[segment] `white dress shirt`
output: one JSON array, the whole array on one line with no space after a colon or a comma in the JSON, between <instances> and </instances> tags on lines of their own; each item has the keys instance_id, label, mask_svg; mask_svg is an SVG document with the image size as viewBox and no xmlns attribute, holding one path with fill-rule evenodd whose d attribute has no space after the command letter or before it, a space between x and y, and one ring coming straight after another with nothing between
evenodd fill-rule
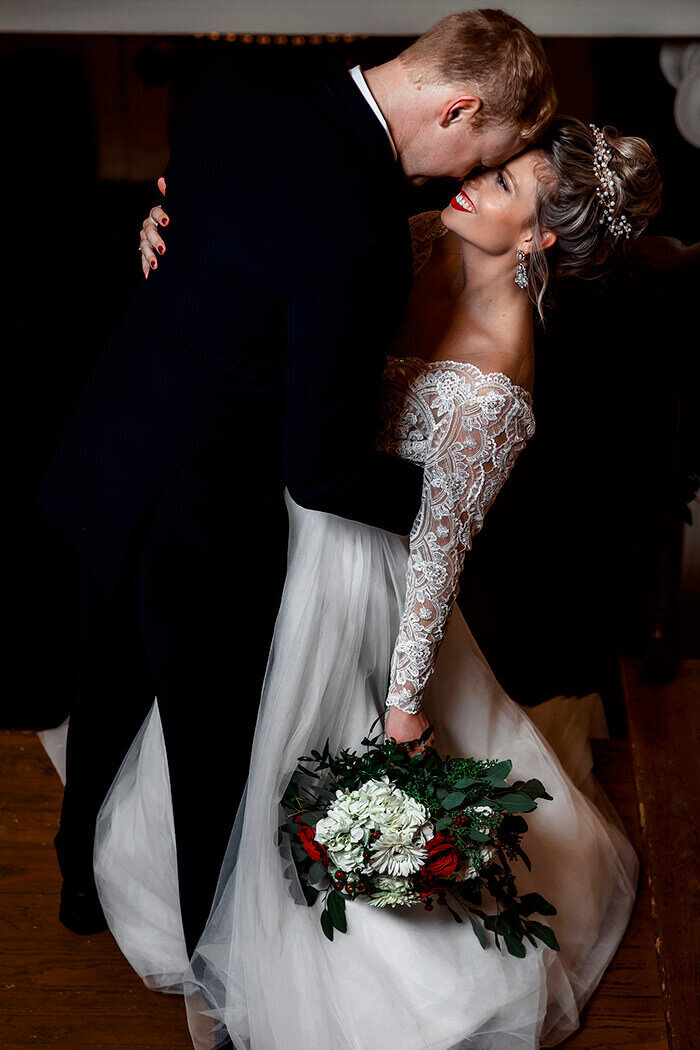
<instances>
[{"instance_id":1,"label":"white dress shirt","mask_svg":"<svg viewBox=\"0 0 700 1050\"><path fill-rule=\"evenodd\" d=\"M398 153L387 122L371 92L362 72L359 64L350 69L350 74L365 99L384 129L389 140L395 161L398 159Z\"/></svg>"}]
</instances>

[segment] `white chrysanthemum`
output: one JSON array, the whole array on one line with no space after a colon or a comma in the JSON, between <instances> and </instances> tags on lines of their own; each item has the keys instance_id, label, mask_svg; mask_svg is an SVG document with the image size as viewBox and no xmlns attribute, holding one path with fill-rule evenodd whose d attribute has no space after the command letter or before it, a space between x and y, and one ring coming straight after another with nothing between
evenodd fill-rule
<instances>
[{"instance_id":1,"label":"white chrysanthemum","mask_svg":"<svg viewBox=\"0 0 700 1050\"><path fill-rule=\"evenodd\" d=\"M400 837L383 836L375 841L371 849L371 863L374 870L384 875L405 877L415 873L423 866L427 857L427 851L419 844L415 844Z\"/></svg>"},{"instance_id":2,"label":"white chrysanthemum","mask_svg":"<svg viewBox=\"0 0 700 1050\"><path fill-rule=\"evenodd\" d=\"M404 905L413 905L420 902L420 897L409 879L384 876L375 879L375 890L369 897L370 905L377 907Z\"/></svg>"},{"instance_id":3,"label":"white chrysanthemum","mask_svg":"<svg viewBox=\"0 0 700 1050\"><path fill-rule=\"evenodd\" d=\"M390 875L408 875L418 870L425 861L426 855L422 847L434 834L428 811L422 804L401 790L386 776L368 781L353 791L337 791L335 800L324 817L316 824L316 840L327 848L332 862L344 871L370 873L373 869ZM371 863L366 862L364 855L369 846L373 846ZM374 842L372 838L372 830L378 830L381 836Z\"/></svg>"}]
</instances>

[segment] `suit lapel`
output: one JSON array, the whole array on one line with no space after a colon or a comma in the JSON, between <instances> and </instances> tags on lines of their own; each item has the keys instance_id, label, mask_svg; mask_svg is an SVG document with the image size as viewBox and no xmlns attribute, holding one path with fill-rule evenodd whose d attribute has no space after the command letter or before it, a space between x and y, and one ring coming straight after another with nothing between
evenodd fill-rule
<instances>
[{"instance_id":1,"label":"suit lapel","mask_svg":"<svg viewBox=\"0 0 700 1050\"><path fill-rule=\"evenodd\" d=\"M400 163L394 159L392 148L384 129L364 98L344 65L335 63L324 71L324 81L327 88L360 140L362 141L374 163L383 176L402 185L405 193L406 185Z\"/></svg>"}]
</instances>

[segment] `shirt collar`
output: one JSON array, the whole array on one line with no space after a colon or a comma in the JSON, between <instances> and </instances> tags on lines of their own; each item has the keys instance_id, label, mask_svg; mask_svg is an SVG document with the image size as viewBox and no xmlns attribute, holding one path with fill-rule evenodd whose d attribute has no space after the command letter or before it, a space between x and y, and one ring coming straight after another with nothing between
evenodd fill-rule
<instances>
[{"instance_id":1,"label":"shirt collar","mask_svg":"<svg viewBox=\"0 0 700 1050\"><path fill-rule=\"evenodd\" d=\"M383 128L390 143L393 154L395 160L398 160L398 153L387 122L371 92L359 64L349 70L350 75L368 104L376 116Z\"/></svg>"}]
</instances>

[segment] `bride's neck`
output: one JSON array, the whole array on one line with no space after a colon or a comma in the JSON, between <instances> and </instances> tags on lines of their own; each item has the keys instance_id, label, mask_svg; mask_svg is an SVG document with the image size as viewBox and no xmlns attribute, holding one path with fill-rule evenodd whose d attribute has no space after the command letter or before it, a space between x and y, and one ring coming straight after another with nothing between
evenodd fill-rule
<instances>
[{"instance_id":1,"label":"bride's neck","mask_svg":"<svg viewBox=\"0 0 700 1050\"><path fill-rule=\"evenodd\" d=\"M461 240L451 232L445 237L445 255L450 277L451 292L461 307L475 317L480 317L491 322L503 319L512 324L515 319L532 322L532 304L528 294L514 283L515 263L501 256L490 255Z\"/></svg>"}]
</instances>

